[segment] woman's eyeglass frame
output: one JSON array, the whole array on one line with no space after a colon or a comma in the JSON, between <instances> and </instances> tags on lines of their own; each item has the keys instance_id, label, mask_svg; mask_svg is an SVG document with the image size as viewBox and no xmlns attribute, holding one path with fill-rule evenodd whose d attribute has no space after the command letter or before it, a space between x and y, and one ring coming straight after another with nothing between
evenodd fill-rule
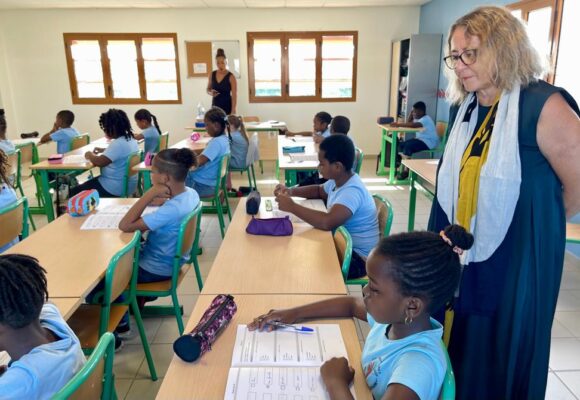
<instances>
[{"instance_id":1,"label":"woman's eyeglass frame","mask_svg":"<svg viewBox=\"0 0 580 400\"><path fill-rule=\"evenodd\" d=\"M445 65L452 70L456 68L458 62L460 61L466 66L473 65L477 60L478 53L478 49L467 49L459 54L455 55L450 55L443 58ZM465 61L464 56L467 52L467 56L472 53L474 59Z\"/></svg>"}]
</instances>

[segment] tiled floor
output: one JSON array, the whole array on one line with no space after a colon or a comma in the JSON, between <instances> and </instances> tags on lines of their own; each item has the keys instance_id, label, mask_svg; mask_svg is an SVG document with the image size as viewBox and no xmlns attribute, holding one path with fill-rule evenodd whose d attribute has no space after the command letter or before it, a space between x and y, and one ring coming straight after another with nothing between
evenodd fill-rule
<instances>
[{"instance_id":1,"label":"tiled floor","mask_svg":"<svg viewBox=\"0 0 580 400\"><path fill-rule=\"evenodd\" d=\"M571 400L580 400L580 259L567 252L565 262L564 274L552 334L552 346L546 399ZM120 399L132 399L145 400L155 398L173 354L171 345L178 335L176 321L171 317L145 318L145 326L159 378L157 382L152 382L149 378L147 365L138 335L125 343L125 347L115 357L115 368L117 394ZM374 159L365 159L361 175L366 185L372 193L378 193L388 198L394 206L394 218L391 233L407 231L408 203L408 188L400 186L386 186L384 178L377 177L374 172ZM205 280L221 243L217 217L204 215L202 219L202 239L203 253L199 258L202 274ZM184 321L187 321L199 294L192 270L179 288L180 300L184 308ZM272 173L273 165L266 164L264 174L260 174L258 167L256 170L260 192L264 195L271 194L276 182ZM419 193L417 197L416 229L425 229L429 215L431 202ZM356 323L362 347L364 338L368 332L368 324ZM235 174L233 178L234 186L247 184L246 177ZM31 179L25 181L25 190L30 199L33 192ZM351 294L360 296L360 286L350 286L349 290ZM47 219L42 216L34 216L38 226L44 225ZM157 302L168 304L167 299L162 299Z\"/></svg>"}]
</instances>

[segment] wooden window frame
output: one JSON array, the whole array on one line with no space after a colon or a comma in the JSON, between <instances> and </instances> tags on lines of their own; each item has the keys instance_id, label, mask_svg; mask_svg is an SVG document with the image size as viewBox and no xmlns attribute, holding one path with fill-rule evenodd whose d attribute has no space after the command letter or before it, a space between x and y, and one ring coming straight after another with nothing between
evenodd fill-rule
<instances>
[{"instance_id":1,"label":"wooden window frame","mask_svg":"<svg viewBox=\"0 0 580 400\"><path fill-rule=\"evenodd\" d=\"M549 38L551 45L549 59L549 70L546 76L546 81L554 85L555 74L557 66L558 51L563 11L563 4L564 0L524 0L507 5L506 7L511 10L520 10L522 15L522 20L528 22L529 13L538 9L548 7L552 7L552 18L550 24L550 29Z\"/></svg>"},{"instance_id":2,"label":"wooden window frame","mask_svg":"<svg viewBox=\"0 0 580 400\"><path fill-rule=\"evenodd\" d=\"M67 65L72 100L73 104L182 104L177 37L177 33L64 33L63 35ZM178 100L147 100L147 92L144 63L141 46L143 38L171 38L174 44L177 92ZM128 99L120 98L114 98L112 92L112 80L106 46L107 40L132 40L136 42L137 60L137 67L139 76L140 98L132 98ZM105 98L78 98L77 83L71 51L70 45L73 40L98 40L101 54L101 63L105 93Z\"/></svg>"},{"instance_id":3,"label":"wooden window frame","mask_svg":"<svg viewBox=\"0 0 580 400\"><path fill-rule=\"evenodd\" d=\"M357 81L358 37L358 31L314 31L310 32L304 31L286 32L247 32L248 68L248 81L249 99L250 103L291 103L314 102L356 102ZM326 98L322 97L322 38L325 36L352 36L354 48L352 79L352 96L347 98ZM289 72L288 49L289 39L302 38L306 39L311 38L316 40L316 55L315 96L289 96ZM255 39L279 39L281 46L281 84L282 96L255 96L255 89L254 63L253 50L253 44Z\"/></svg>"}]
</instances>

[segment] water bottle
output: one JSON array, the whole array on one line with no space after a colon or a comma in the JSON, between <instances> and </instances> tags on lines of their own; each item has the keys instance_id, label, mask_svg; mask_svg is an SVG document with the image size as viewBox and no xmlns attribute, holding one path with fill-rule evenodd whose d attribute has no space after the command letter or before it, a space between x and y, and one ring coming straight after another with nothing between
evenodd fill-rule
<instances>
[{"instance_id":1,"label":"water bottle","mask_svg":"<svg viewBox=\"0 0 580 400\"><path fill-rule=\"evenodd\" d=\"M203 121L204 120L204 116L206 111L202 103L200 101L197 106L197 115L196 119L199 121Z\"/></svg>"}]
</instances>

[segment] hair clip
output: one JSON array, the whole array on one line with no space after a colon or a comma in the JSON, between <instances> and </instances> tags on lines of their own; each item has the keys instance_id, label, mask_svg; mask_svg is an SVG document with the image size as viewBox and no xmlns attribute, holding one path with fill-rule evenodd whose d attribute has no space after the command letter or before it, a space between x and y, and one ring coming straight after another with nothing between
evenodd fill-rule
<instances>
[{"instance_id":1,"label":"hair clip","mask_svg":"<svg viewBox=\"0 0 580 400\"><path fill-rule=\"evenodd\" d=\"M452 250L459 255L462 255L463 253L463 249L453 244L452 242L447 236L443 230L441 230L439 234L443 241L449 245L451 248L452 246Z\"/></svg>"}]
</instances>

